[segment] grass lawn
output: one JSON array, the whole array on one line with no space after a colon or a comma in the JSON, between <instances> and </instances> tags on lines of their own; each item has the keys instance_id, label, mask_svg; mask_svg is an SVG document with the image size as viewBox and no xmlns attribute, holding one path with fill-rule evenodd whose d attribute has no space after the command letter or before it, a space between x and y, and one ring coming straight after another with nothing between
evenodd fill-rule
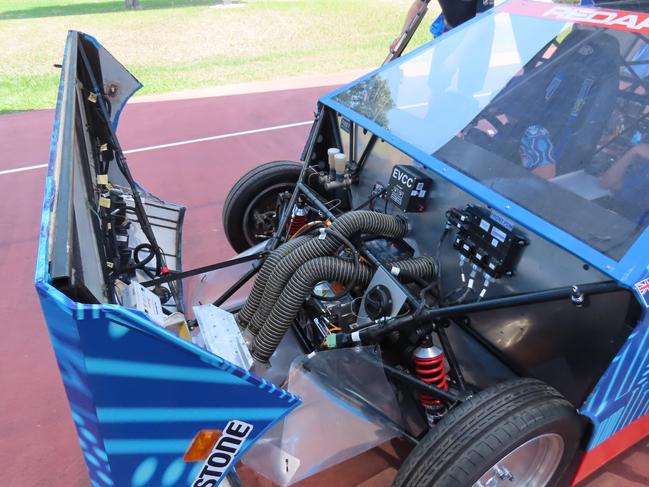
<instances>
[{"instance_id":1,"label":"grass lawn","mask_svg":"<svg viewBox=\"0 0 649 487\"><path fill-rule=\"evenodd\" d=\"M0 0L0 112L52 107L55 103L59 72L52 65L61 61L67 29L81 30L93 35L146 85L139 94L156 93L289 76L341 71L379 65L387 54L389 43L400 30L409 0L247 0L243 7L227 9L209 8L215 0L141 0L141 10L125 11L123 0ZM417 46L430 38L423 25L411 46ZM434 16L430 13L426 27Z\"/></svg>"}]
</instances>

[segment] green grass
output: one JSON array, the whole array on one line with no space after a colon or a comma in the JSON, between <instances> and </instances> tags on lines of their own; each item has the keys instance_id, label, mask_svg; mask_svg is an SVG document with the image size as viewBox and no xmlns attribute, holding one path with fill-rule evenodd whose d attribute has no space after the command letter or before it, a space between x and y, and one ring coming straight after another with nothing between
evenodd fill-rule
<instances>
[{"instance_id":1,"label":"green grass","mask_svg":"<svg viewBox=\"0 0 649 487\"><path fill-rule=\"evenodd\" d=\"M55 103L59 72L52 64L60 62L68 28L80 30L93 35L146 85L140 94L159 93L233 83L374 67L382 62L390 42L399 31L410 0L248 0L242 8L224 9L208 8L215 0L141 0L142 8L135 11L124 10L122 0L0 0L0 112L52 107ZM422 28L413 41L411 48L429 39L426 29Z\"/></svg>"},{"instance_id":2,"label":"green grass","mask_svg":"<svg viewBox=\"0 0 649 487\"><path fill-rule=\"evenodd\" d=\"M98 14L125 11L123 0L72 0L68 1L26 0L22 1L10 0L4 0L0 15L0 20L7 19L20 19L91 14ZM145 0L141 5L140 10L162 9L192 5L210 5L216 3L211 0Z\"/></svg>"}]
</instances>

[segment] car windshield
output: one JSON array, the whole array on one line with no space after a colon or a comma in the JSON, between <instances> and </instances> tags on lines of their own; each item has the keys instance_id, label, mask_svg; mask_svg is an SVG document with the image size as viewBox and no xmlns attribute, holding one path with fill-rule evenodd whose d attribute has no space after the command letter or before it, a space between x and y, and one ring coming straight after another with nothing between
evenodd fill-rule
<instances>
[{"instance_id":1,"label":"car windshield","mask_svg":"<svg viewBox=\"0 0 649 487\"><path fill-rule=\"evenodd\" d=\"M561 33L544 47L466 127L434 154L439 158L568 232L610 257L618 260L647 225L649 209L649 101L648 79L649 71L649 46L643 34L575 24Z\"/></svg>"},{"instance_id":2,"label":"car windshield","mask_svg":"<svg viewBox=\"0 0 649 487\"><path fill-rule=\"evenodd\" d=\"M354 110L419 149L430 154L569 233L609 257L619 260L647 226L649 217L649 40L642 31L615 29L498 12L433 45L337 94L334 100Z\"/></svg>"}]
</instances>

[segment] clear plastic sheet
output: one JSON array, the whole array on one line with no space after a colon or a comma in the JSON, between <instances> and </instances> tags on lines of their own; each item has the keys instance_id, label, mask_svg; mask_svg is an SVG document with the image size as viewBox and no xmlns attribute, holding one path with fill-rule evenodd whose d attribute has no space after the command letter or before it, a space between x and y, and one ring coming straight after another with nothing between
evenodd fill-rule
<instances>
[{"instance_id":1,"label":"clear plastic sheet","mask_svg":"<svg viewBox=\"0 0 649 487\"><path fill-rule=\"evenodd\" d=\"M217 299L241 278L244 274L252 269L256 261L250 261L233 265L188 278L183 281L186 311L189 318L194 318L192 308L193 306L211 303ZM247 298L255 278L253 277L220 306L226 309L232 309L243 304ZM233 257L238 258L265 251L263 250L267 242L263 242Z\"/></svg>"},{"instance_id":2,"label":"clear plastic sheet","mask_svg":"<svg viewBox=\"0 0 649 487\"><path fill-rule=\"evenodd\" d=\"M287 486L364 452L399 435L403 428L400 410L392 387L386 378L380 357L374 347L332 350L299 357L292 363L288 380L288 390L304 399L303 405L274 427L247 452L242 461L250 468L281 486Z\"/></svg>"}]
</instances>

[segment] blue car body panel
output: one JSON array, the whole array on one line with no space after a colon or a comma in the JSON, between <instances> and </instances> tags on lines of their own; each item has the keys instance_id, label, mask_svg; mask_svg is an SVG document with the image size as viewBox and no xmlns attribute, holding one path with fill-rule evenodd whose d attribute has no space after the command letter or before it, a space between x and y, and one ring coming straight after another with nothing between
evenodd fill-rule
<instances>
[{"instance_id":1,"label":"blue car body panel","mask_svg":"<svg viewBox=\"0 0 649 487\"><path fill-rule=\"evenodd\" d=\"M49 246L56 192L55 169L60 153L57 149L65 127L61 122L65 83L62 75L52 137L41 224L35 282L92 485L97 486L186 486L191 484L202 464L183 462L183 455L196 434L203 429L222 430L230 420L237 419L253 425L252 433L238 454L237 458L271 426L301 403L299 398L191 343L168 332L153 322L142 312L111 304L97 305L77 303L52 286L49 270Z\"/></svg>"},{"instance_id":2,"label":"blue car body panel","mask_svg":"<svg viewBox=\"0 0 649 487\"><path fill-rule=\"evenodd\" d=\"M192 344L166 332L141 313L114 305L87 305L74 302L52 286L48 268L49 233L56 189L54 171L61 128L59 124L63 89L62 78L52 140L36 271L36 285L92 483L99 486L178 486L191 484L196 474L197 466L183 462L182 455L200 429L221 429L233 418L252 424L254 429L241 454L272 425L300 404L300 399ZM443 43L452 43L482 26L488 31L498 15L509 15L496 8L366 76L321 98L321 103L368 130L434 172L514 221L581 258L626 288L633 290L644 309L640 320L580 410L594 424L587 450L592 450L649 414L649 318L644 291L635 285L649 276L649 231L642 232L619 261L607 256L570 234L442 161L402 134L397 134L336 100L336 96L372 77L383 76L400 69L410 60ZM565 27L566 21L536 19L527 21L536 33L528 39L516 39L520 65L524 65L544 45ZM115 112L114 125L131 91Z\"/></svg>"},{"instance_id":3,"label":"blue car body panel","mask_svg":"<svg viewBox=\"0 0 649 487\"><path fill-rule=\"evenodd\" d=\"M646 313L644 319L638 324L599 381L596 387L580 410L581 414L587 416L595 426L588 446L590 451L632 423L649 414L649 320Z\"/></svg>"}]
</instances>

